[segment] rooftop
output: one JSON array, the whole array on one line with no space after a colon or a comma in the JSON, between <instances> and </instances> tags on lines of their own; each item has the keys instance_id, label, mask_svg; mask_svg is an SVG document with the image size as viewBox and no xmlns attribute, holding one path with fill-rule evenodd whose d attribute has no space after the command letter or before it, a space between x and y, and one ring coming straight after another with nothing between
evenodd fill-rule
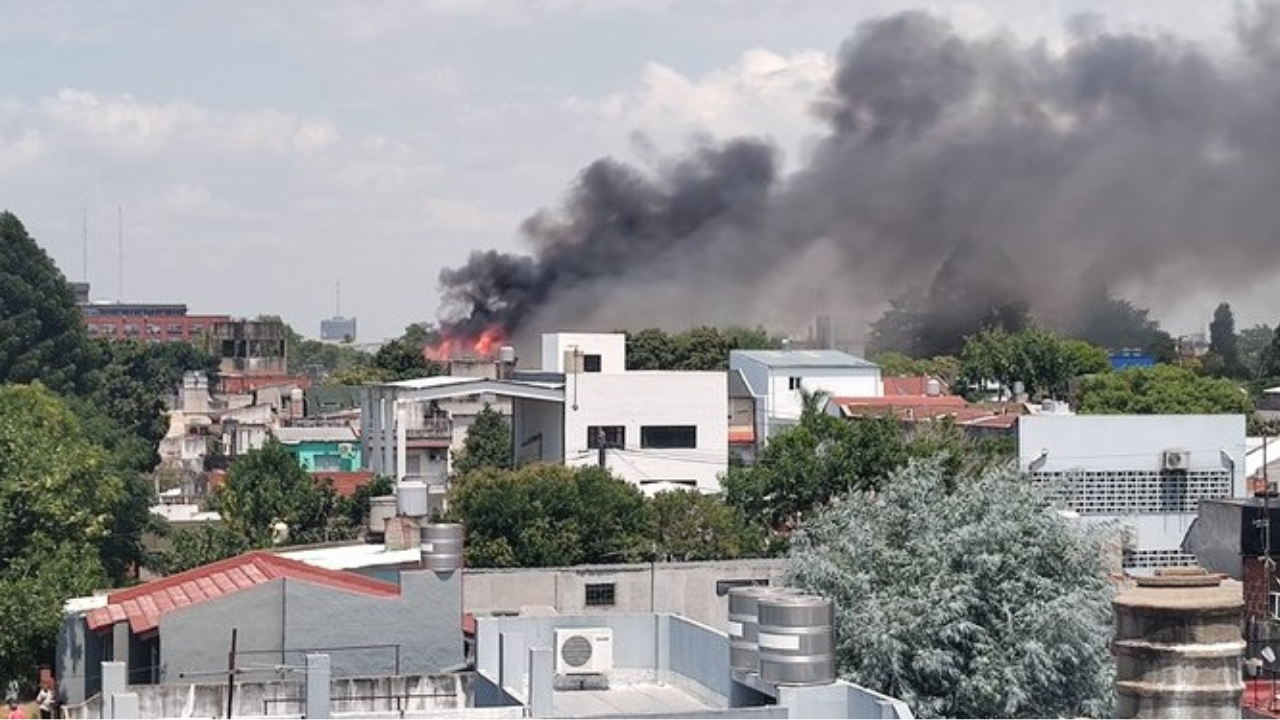
<instances>
[{"instance_id":1,"label":"rooftop","mask_svg":"<svg viewBox=\"0 0 1280 720\"><path fill-rule=\"evenodd\" d=\"M399 596L399 586L352 573L330 570L262 551L254 551L109 594L104 606L90 610L85 617L90 630L97 630L127 620L133 633L140 634L157 628L161 616L172 610L200 603L283 578L293 579L347 591L385 597Z\"/></svg>"},{"instance_id":2,"label":"rooftop","mask_svg":"<svg viewBox=\"0 0 1280 720\"><path fill-rule=\"evenodd\" d=\"M693 717L718 709L705 703L677 687L667 684L639 683L612 687L608 689L564 691L555 693L553 703L553 716L559 718L590 718L613 717L668 716L683 714Z\"/></svg>"},{"instance_id":3,"label":"rooftop","mask_svg":"<svg viewBox=\"0 0 1280 720\"><path fill-rule=\"evenodd\" d=\"M836 350L825 349L821 350L810 350L795 349L791 350L731 350L731 357L738 356L774 368L874 368L879 367L868 360Z\"/></svg>"},{"instance_id":4,"label":"rooftop","mask_svg":"<svg viewBox=\"0 0 1280 720\"><path fill-rule=\"evenodd\" d=\"M278 556L328 570L348 570L419 562L421 557L419 548L391 551L382 544L357 543L321 547L314 547L278 552Z\"/></svg>"},{"instance_id":5,"label":"rooftop","mask_svg":"<svg viewBox=\"0 0 1280 720\"><path fill-rule=\"evenodd\" d=\"M355 442L359 440L358 434L351 426L315 426L309 427L303 426L301 427L281 427L275 430L276 438L283 444L295 444L307 442L322 442L332 443Z\"/></svg>"}]
</instances>

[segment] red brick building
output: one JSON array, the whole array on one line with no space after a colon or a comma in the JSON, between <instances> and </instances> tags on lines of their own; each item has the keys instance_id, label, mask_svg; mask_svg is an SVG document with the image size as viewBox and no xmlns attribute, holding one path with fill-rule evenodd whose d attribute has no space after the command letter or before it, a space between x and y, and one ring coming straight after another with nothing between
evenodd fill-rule
<instances>
[{"instance_id":1,"label":"red brick building","mask_svg":"<svg viewBox=\"0 0 1280 720\"><path fill-rule=\"evenodd\" d=\"M145 303L82 303L80 308L91 337L117 341L130 340L141 342L200 342L212 331L214 324L228 322L231 318L226 315L189 315L185 304Z\"/></svg>"}]
</instances>

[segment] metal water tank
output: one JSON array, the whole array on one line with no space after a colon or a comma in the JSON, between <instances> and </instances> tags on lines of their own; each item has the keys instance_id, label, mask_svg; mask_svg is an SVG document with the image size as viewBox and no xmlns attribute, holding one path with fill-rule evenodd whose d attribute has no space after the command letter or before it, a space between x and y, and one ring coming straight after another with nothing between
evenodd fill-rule
<instances>
[{"instance_id":1,"label":"metal water tank","mask_svg":"<svg viewBox=\"0 0 1280 720\"><path fill-rule=\"evenodd\" d=\"M448 572L462 568L465 536L465 529L462 524L448 523L431 523L423 526L421 536L421 548L422 560L426 569L438 572Z\"/></svg>"},{"instance_id":2,"label":"metal water tank","mask_svg":"<svg viewBox=\"0 0 1280 720\"><path fill-rule=\"evenodd\" d=\"M759 650L757 642L758 630L758 600L770 594L773 590L767 586L754 585L731 588L728 593L728 632L730 640L730 669L747 673L759 673Z\"/></svg>"},{"instance_id":3,"label":"metal water tank","mask_svg":"<svg viewBox=\"0 0 1280 720\"><path fill-rule=\"evenodd\" d=\"M401 480L398 484L396 489L399 512L406 517L419 518L427 516L429 512L427 485L423 482L415 480Z\"/></svg>"},{"instance_id":4,"label":"metal water tank","mask_svg":"<svg viewBox=\"0 0 1280 720\"><path fill-rule=\"evenodd\" d=\"M1196 567L1159 569L1155 576L1136 578L1137 586L1117 596L1113 601L1116 620L1114 650L1116 658L1116 718L1194 717L1199 718L1240 718L1243 687L1241 660L1246 646L1240 630L1244 603L1241 585Z\"/></svg>"},{"instance_id":5,"label":"metal water tank","mask_svg":"<svg viewBox=\"0 0 1280 720\"><path fill-rule=\"evenodd\" d=\"M942 392L942 388L940 380L938 378L930 377L926 381L926 396L932 397L936 397L940 396Z\"/></svg>"},{"instance_id":6,"label":"metal water tank","mask_svg":"<svg viewBox=\"0 0 1280 720\"><path fill-rule=\"evenodd\" d=\"M830 600L811 595L772 594L758 599L758 642L761 680L774 685L819 685L834 682L836 678L834 648L834 605Z\"/></svg>"},{"instance_id":7,"label":"metal water tank","mask_svg":"<svg viewBox=\"0 0 1280 720\"><path fill-rule=\"evenodd\" d=\"M369 530L374 533L385 533L386 522L397 515L397 498L393 495L375 497L370 499L369 524Z\"/></svg>"}]
</instances>

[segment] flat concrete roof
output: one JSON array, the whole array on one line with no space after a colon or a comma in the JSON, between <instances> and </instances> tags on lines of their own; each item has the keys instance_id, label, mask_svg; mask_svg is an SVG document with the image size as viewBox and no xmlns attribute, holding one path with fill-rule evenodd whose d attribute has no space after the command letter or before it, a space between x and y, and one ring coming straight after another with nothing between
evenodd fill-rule
<instances>
[{"instance_id":1,"label":"flat concrete roof","mask_svg":"<svg viewBox=\"0 0 1280 720\"><path fill-rule=\"evenodd\" d=\"M864 359L841 351L826 349L815 350L799 349L790 350L731 350L731 356L739 356L773 368L877 368L877 365Z\"/></svg>"},{"instance_id":2,"label":"flat concrete roof","mask_svg":"<svg viewBox=\"0 0 1280 720\"><path fill-rule=\"evenodd\" d=\"M582 718L664 716L678 713L691 714L718 709L672 685L646 684L625 685L603 690L576 690L556 691L553 698L553 716L559 718Z\"/></svg>"},{"instance_id":3,"label":"flat concrete roof","mask_svg":"<svg viewBox=\"0 0 1280 720\"><path fill-rule=\"evenodd\" d=\"M419 548L392 551L386 549L384 544L357 544L288 550L276 553L280 556L299 561L318 567L331 570L352 570L363 568L419 562L421 552Z\"/></svg>"}]
</instances>

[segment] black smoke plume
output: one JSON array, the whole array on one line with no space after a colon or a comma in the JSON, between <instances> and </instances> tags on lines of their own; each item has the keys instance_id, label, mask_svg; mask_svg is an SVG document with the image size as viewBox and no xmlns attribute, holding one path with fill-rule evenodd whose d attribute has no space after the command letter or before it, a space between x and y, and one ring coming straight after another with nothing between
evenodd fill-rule
<instances>
[{"instance_id":1,"label":"black smoke plume","mask_svg":"<svg viewBox=\"0 0 1280 720\"><path fill-rule=\"evenodd\" d=\"M704 146L652 173L606 159L583 170L560 211L541 211L523 224L532 256L476 253L465 266L441 273L445 330L471 334L492 323L515 335L527 327L616 327L636 323L685 327L695 322L797 320L810 317L819 294L825 311L871 319L893 298L927 291L944 264L968 257L998 257L1000 262L961 273L968 284L948 287L941 310L981 318L995 286L1002 304L1027 304L1038 318L1066 320L1078 312L1085 286L1140 288L1151 299L1172 304L1196 289L1227 292L1270 279L1280 261L1280 9L1263 3L1239 11L1235 46L1217 54L1175 37L1111 33L1096 19L1075 20L1062 50L1040 41L964 37L945 21L915 11L865 23L843 44L829 91L814 104L829 129L802 170L779 178L774 149L765 141L743 139Z\"/></svg>"}]
</instances>

